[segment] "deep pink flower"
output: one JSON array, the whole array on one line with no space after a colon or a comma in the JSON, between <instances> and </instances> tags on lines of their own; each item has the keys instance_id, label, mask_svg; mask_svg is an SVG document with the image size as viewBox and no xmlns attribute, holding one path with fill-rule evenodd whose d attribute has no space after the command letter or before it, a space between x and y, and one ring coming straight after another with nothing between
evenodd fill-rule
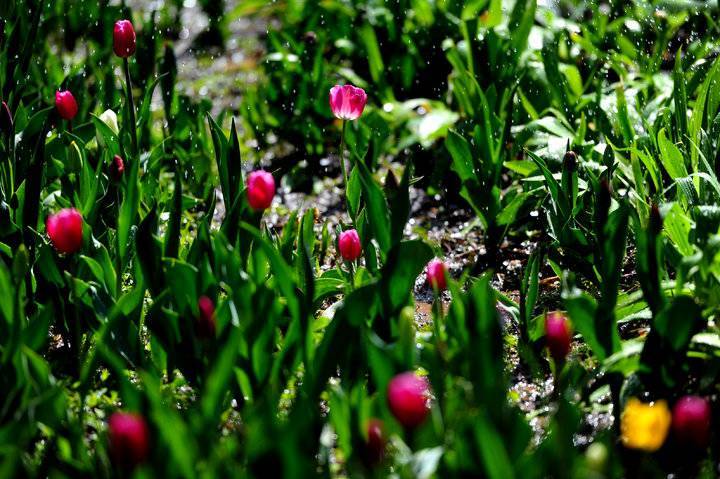
<instances>
[{"instance_id":1,"label":"deep pink flower","mask_svg":"<svg viewBox=\"0 0 720 479\"><path fill-rule=\"evenodd\" d=\"M56 108L60 117L66 120L71 120L78 114L78 105L72 93L68 90L63 91L57 90L55 97L55 102Z\"/></svg>"},{"instance_id":2,"label":"deep pink flower","mask_svg":"<svg viewBox=\"0 0 720 479\"><path fill-rule=\"evenodd\" d=\"M148 455L149 449L149 430L144 418L140 415L135 413L116 412L111 415L108 423L109 427L109 449L111 457L115 464L122 467L132 468L145 461Z\"/></svg>"},{"instance_id":3,"label":"deep pink flower","mask_svg":"<svg viewBox=\"0 0 720 479\"><path fill-rule=\"evenodd\" d=\"M112 162L110 166L110 173L112 178L118 181L122 178L125 168L124 160L118 155L114 155Z\"/></svg>"},{"instance_id":4,"label":"deep pink flower","mask_svg":"<svg viewBox=\"0 0 720 479\"><path fill-rule=\"evenodd\" d=\"M275 194L275 182L273 176L268 172L262 170L258 170L250 173L247 180L247 194L248 202L253 209L257 211L267 209L272 203L273 198Z\"/></svg>"},{"instance_id":5,"label":"deep pink flower","mask_svg":"<svg viewBox=\"0 0 720 479\"><path fill-rule=\"evenodd\" d=\"M387 392L389 408L399 423L408 428L412 428L418 426L425 420L428 415L430 410L429 403L429 386L427 380L418 376L413 372L406 372L397 375L389 382Z\"/></svg>"},{"instance_id":6,"label":"deep pink flower","mask_svg":"<svg viewBox=\"0 0 720 479\"><path fill-rule=\"evenodd\" d=\"M446 279L447 269L446 265L440 259L433 259L427 264L426 269L427 281L431 288L441 291L445 290L447 287L447 283Z\"/></svg>"},{"instance_id":7,"label":"deep pink flower","mask_svg":"<svg viewBox=\"0 0 720 479\"><path fill-rule=\"evenodd\" d=\"M563 361L566 357L570 350L572 336L570 323L566 316L559 312L552 312L547 314L545 322L546 343L552 357L557 361Z\"/></svg>"},{"instance_id":8,"label":"deep pink flower","mask_svg":"<svg viewBox=\"0 0 720 479\"><path fill-rule=\"evenodd\" d=\"M351 85L336 85L330 89L329 98L330 107L335 117L344 120L355 120L361 116L367 101L367 96L365 92L362 88L355 87Z\"/></svg>"},{"instance_id":9,"label":"deep pink flower","mask_svg":"<svg viewBox=\"0 0 720 479\"><path fill-rule=\"evenodd\" d=\"M215 306L212 300L206 296L201 296L198 301L199 315L196 325L196 332L198 336L203 339L211 339L215 337L216 333L216 327Z\"/></svg>"},{"instance_id":10,"label":"deep pink flower","mask_svg":"<svg viewBox=\"0 0 720 479\"><path fill-rule=\"evenodd\" d=\"M700 448L705 448L709 444L710 434L711 408L708 400L702 397L696 396L684 396L678 400L673 408L672 428L676 438L683 444L696 446Z\"/></svg>"},{"instance_id":11,"label":"deep pink flower","mask_svg":"<svg viewBox=\"0 0 720 479\"><path fill-rule=\"evenodd\" d=\"M118 57L125 58L132 56L135 52L136 48L136 35L132 23L128 20L119 20L114 24L113 39L113 48L114 52Z\"/></svg>"},{"instance_id":12,"label":"deep pink flower","mask_svg":"<svg viewBox=\"0 0 720 479\"><path fill-rule=\"evenodd\" d=\"M360 256L362 251L360 239L356 230L351 228L350 230L344 231L340 234L338 242L340 253L344 260L349 261L354 261Z\"/></svg>"},{"instance_id":13,"label":"deep pink flower","mask_svg":"<svg viewBox=\"0 0 720 479\"><path fill-rule=\"evenodd\" d=\"M369 463L376 464L381 462L384 456L386 444L386 440L384 432L384 425L382 421L376 418L371 418L367 424L367 432L366 455Z\"/></svg>"},{"instance_id":14,"label":"deep pink flower","mask_svg":"<svg viewBox=\"0 0 720 479\"><path fill-rule=\"evenodd\" d=\"M68 254L77 252L82 247L83 241L83 220L81 214L75 208L67 208L61 210L57 213L48 217L46 221L46 231L53 245L57 251Z\"/></svg>"}]
</instances>

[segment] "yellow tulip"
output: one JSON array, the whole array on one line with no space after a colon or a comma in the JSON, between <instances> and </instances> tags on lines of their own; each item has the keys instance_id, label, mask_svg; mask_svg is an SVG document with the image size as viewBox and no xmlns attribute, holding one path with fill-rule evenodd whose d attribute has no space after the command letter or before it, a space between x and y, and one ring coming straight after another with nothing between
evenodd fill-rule
<instances>
[{"instance_id":1,"label":"yellow tulip","mask_svg":"<svg viewBox=\"0 0 720 479\"><path fill-rule=\"evenodd\" d=\"M652 452L657 451L663 444L667 436L671 424L672 416L666 401L662 400L651 403L644 403L636 398L630 398L628 401L621 417L621 438L624 445L629 448Z\"/></svg>"}]
</instances>

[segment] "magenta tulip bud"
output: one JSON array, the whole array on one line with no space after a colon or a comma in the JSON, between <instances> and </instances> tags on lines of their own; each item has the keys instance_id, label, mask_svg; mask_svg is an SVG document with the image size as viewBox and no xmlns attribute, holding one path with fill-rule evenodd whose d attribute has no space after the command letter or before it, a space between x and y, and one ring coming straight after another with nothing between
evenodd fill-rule
<instances>
[{"instance_id":1,"label":"magenta tulip bud","mask_svg":"<svg viewBox=\"0 0 720 479\"><path fill-rule=\"evenodd\" d=\"M353 261L360 257L362 251L360 239L356 230L354 228L341 233L339 237L338 244L340 253L343 259L347 261Z\"/></svg>"},{"instance_id":2,"label":"magenta tulip bud","mask_svg":"<svg viewBox=\"0 0 720 479\"><path fill-rule=\"evenodd\" d=\"M132 413L114 412L109 419L109 452L114 463L118 466L128 468L132 468L145 461L148 455L149 449L149 432L148 427L143 417L138 414Z\"/></svg>"},{"instance_id":3,"label":"magenta tulip bud","mask_svg":"<svg viewBox=\"0 0 720 479\"><path fill-rule=\"evenodd\" d=\"M702 397L696 396L684 396L678 400L673 408L672 421L672 428L676 438L683 444L688 445L693 445L700 448L705 448L709 445L710 435L711 408L708 400Z\"/></svg>"},{"instance_id":4,"label":"magenta tulip bud","mask_svg":"<svg viewBox=\"0 0 720 479\"><path fill-rule=\"evenodd\" d=\"M275 194L275 182L273 176L268 172L262 170L258 170L250 173L247 180L247 194L248 202L253 210L260 211L269 208L272 203L273 198Z\"/></svg>"},{"instance_id":5,"label":"magenta tulip bud","mask_svg":"<svg viewBox=\"0 0 720 479\"><path fill-rule=\"evenodd\" d=\"M208 296L203 296L198 299L199 316L196 323L196 334L202 339L211 339L215 337L216 333L216 325L215 306L212 300Z\"/></svg>"},{"instance_id":6,"label":"magenta tulip bud","mask_svg":"<svg viewBox=\"0 0 720 479\"><path fill-rule=\"evenodd\" d=\"M366 456L369 463L374 464L380 463L384 457L386 444L386 440L384 432L384 425L382 421L376 418L371 418L367 424Z\"/></svg>"},{"instance_id":7,"label":"magenta tulip bud","mask_svg":"<svg viewBox=\"0 0 720 479\"><path fill-rule=\"evenodd\" d=\"M336 85L330 89L329 101L332 112L336 118L344 120L356 120L361 116L367 101L367 96L365 92L362 88L358 88L351 85Z\"/></svg>"},{"instance_id":8,"label":"magenta tulip bud","mask_svg":"<svg viewBox=\"0 0 720 479\"><path fill-rule=\"evenodd\" d=\"M136 35L132 23L128 20L119 20L114 24L113 39L113 48L114 52L118 57L125 58L132 56L135 52L136 48Z\"/></svg>"},{"instance_id":9,"label":"magenta tulip bud","mask_svg":"<svg viewBox=\"0 0 720 479\"><path fill-rule=\"evenodd\" d=\"M55 97L55 102L56 108L60 117L66 120L71 120L78 114L78 105L72 93L68 90L63 91L57 90Z\"/></svg>"},{"instance_id":10,"label":"magenta tulip bud","mask_svg":"<svg viewBox=\"0 0 720 479\"><path fill-rule=\"evenodd\" d=\"M110 166L110 175L114 180L118 181L122 178L125 168L124 160L118 155L114 155L112 162Z\"/></svg>"},{"instance_id":11,"label":"magenta tulip bud","mask_svg":"<svg viewBox=\"0 0 720 479\"><path fill-rule=\"evenodd\" d=\"M557 312L552 312L547 314L545 322L546 343L552 357L557 361L563 361L566 357L570 350L572 337L570 323L564 314Z\"/></svg>"},{"instance_id":12,"label":"magenta tulip bud","mask_svg":"<svg viewBox=\"0 0 720 479\"><path fill-rule=\"evenodd\" d=\"M387 392L389 408L400 424L407 428L412 428L421 424L426 418L430 412L429 401L429 386L427 380L418 376L413 372L406 372L397 375L389 382Z\"/></svg>"},{"instance_id":13,"label":"magenta tulip bud","mask_svg":"<svg viewBox=\"0 0 720 479\"><path fill-rule=\"evenodd\" d=\"M447 287L447 283L446 279L447 269L446 265L440 259L433 259L427 264L426 268L427 282L430 287L439 291L444 291Z\"/></svg>"},{"instance_id":14,"label":"magenta tulip bud","mask_svg":"<svg viewBox=\"0 0 720 479\"><path fill-rule=\"evenodd\" d=\"M75 208L67 208L61 210L57 213L48 217L46 221L46 230L51 242L57 251L61 253L69 254L77 252L82 247L83 241L83 220L81 214Z\"/></svg>"}]
</instances>

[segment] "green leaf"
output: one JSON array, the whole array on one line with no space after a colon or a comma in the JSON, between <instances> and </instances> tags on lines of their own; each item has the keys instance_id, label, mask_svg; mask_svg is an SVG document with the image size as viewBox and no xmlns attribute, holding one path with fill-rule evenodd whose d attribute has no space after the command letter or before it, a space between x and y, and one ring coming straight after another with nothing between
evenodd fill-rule
<instances>
[{"instance_id":1,"label":"green leaf","mask_svg":"<svg viewBox=\"0 0 720 479\"><path fill-rule=\"evenodd\" d=\"M178 258L180 239L180 233L182 218L182 177L179 164L176 162L174 174L175 178L173 196L165 238L165 249L164 256L172 258Z\"/></svg>"},{"instance_id":2,"label":"green leaf","mask_svg":"<svg viewBox=\"0 0 720 479\"><path fill-rule=\"evenodd\" d=\"M388 213L389 208L381 189L375 181L367 167L361 162L355 162L359 172L363 191L363 195L368 213L368 222L374 237L377 241L382 252L387 254L391 246L391 240L390 221Z\"/></svg>"},{"instance_id":3,"label":"green leaf","mask_svg":"<svg viewBox=\"0 0 720 479\"><path fill-rule=\"evenodd\" d=\"M665 129L661 129L658 135L658 145L661 154L660 159L663 166L671 178L675 179L688 176L688 174L681 151L666 137Z\"/></svg>"},{"instance_id":4,"label":"green leaf","mask_svg":"<svg viewBox=\"0 0 720 479\"><path fill-rule=\"evenodd\" d=\"M380 290L386 313L390 314L398 310L407 303L417 277L433 255L432 249L426 244L420 240L402 241L390 251L381 272Z\"/></svg>"},{"instance_id":5,"label":"green leaf","mask_svg":"<svg viewBox=\"0 0 720 479\"><path fill-rule=\"evenodd\" d=\"M563 294L563 298L564 304L572 322L574 329L580 333L585 341L600 361L604 360L610 352L606 351L598 339L596 330L595 319L597 308L597 304L593 298L586 294L577 290L574 290Z\"/></svg>"}]
</instances>

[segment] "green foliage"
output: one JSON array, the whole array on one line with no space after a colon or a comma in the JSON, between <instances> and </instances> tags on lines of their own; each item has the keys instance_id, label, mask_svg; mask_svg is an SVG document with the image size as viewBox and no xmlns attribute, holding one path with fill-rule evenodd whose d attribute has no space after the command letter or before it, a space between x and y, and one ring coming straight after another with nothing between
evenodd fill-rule
<instances>
[{"instance_id":1,"label":"green foliage","mask_svg":"<svg viewBox=\"0 0 720 479\"><path fill-rule=\"evenodd\" d=\"M195 45L223 46L229 24L241 17L269 24L256 84L248 85L235 112L185 93L173 41L183 5L174 1L147 15L110 2L9 0L0 4L0 95L11 115L0 109L0 476L5 477L646 477L654 474L692 476L716 469L715 444L687 453L672 435L658 453L631 451L622 440L622 411L629 397L674 404L685 393L716 399L720 360L717 314L720 309L720 111L717 6L699 2L556 2L549 6L533 0L250 2L200 1L210 23ZM486 253L469 265L456 250L446 293L423 286L425 265L438 253L410 221L418 198L472 213L465 232L480 227ZM321 217L311 203L289 213L285 205L266 213L252 209L246 181L253 140L271 160L270 169L283 204L288 188L313 186L338 156L349 160L349 175L337 217ZM149 425L149 456L135 470L124 470L113 456L106 418L119 409L139 413ZM388 384L396 374L413 370L427 379L432 394L429 417L414 429L404 427L389 405ZM361 118L342 126L344 151L334 152L341 128L332 118L326 95L335 83L353 83L366 89L370 100ZM55 211L74 206L82 215L83 244L75 254L57 250L46 222ZM545 315L562 308L572 321L573 347L567 359L548 358ZM111 27L121 17L138 25L137 52L127 63L113 54ZM382 419L389 444L381 461L371 461L367 425L370 418ZM363 256L346 262L337 254L339 233L352 227L358 231ZM513 291L498 291L514 244L532 243L516 249L523 271ZM61 120L53 101L58 89L73 91L80 111L73 120ZM516 388L520 376L551 388L529 409ZM613 414L614 426L588 432L588 417ZM202 298L213 303L212 328L204 330ZM430 324L418 325L415 311L431 309ZM273 138L293 145L285 157ZM116 154L124 160L122 175L113 169Z\"/></svg>"}]
</instances>

